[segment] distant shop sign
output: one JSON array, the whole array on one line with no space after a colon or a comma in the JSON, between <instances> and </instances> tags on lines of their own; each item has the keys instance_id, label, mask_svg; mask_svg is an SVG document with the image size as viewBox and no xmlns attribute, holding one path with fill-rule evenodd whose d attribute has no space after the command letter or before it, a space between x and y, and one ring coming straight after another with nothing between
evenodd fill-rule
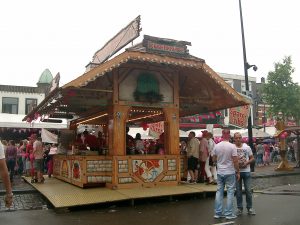
<instances>
[{"instance_id":1,"label":"distant shop sign","mask_svg":"<svg viewBox=\"0 0 300 225\"><path fill-rule=\"evenodd\" d=\"M250 111L250 106L248 105L244 105L246 106L242 106L231 108L229 110L229 123L230 125L242 128L246 128L248 124L248 119Z\"/></svg>"}]
</instances>

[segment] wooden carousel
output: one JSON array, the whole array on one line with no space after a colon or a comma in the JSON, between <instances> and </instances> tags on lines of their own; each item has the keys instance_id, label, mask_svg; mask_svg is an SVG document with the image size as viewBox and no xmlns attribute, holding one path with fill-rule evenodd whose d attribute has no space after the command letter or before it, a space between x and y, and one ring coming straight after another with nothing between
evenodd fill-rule
<instances>
[{"instance_id":1,"label":"wooden carousel","mask_svg":"<svg viewBox=\"0 0 300 225\"><path fill-rule=\"evenodd\" d=\"M181 181L185 168L185 161L179 152L179 118L205 112L211 112L223 109L250 104L231 87L201 59L190 55L187 48L188 42L153 37L145 35L141 43L126 49L123 53L101 64L93 65L92 69L63 86L54 90L26 118L33 117L35 113L55 115L74 115L76 119L70 120L70 130L75 130L79 124L90 124L101 126L107 140L107 151L90 154L86 151L73 151L63 154L54 155L54 176L69 183L82 187L101 185L114 189L176 185ZM128 140L125 127L141 126L164 121L163 154L131 154L127 152ZM70 142L68 151L75 145Z\"/></svg>"}]
</instances>

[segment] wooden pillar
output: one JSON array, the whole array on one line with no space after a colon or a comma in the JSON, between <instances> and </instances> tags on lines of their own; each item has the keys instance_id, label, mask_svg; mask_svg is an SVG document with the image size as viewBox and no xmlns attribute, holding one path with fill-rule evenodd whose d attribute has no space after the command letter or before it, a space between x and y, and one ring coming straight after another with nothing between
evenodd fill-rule
<instances>
[{"instance_id":1,"label":"wooden pillar","mask_svg":"<svg viewBox=\"0 0 300 225\"><path fill-rule=\"evenodd\" d=\"M109 131L109 155L112 156L122 156L126 155L126 121L130 107L126 106L114 105L109 112L108 133Z\"/></svg>"},{"instance_id":2,"label":"wooden pillar","mask_svg":"<svg viewBox=\"0 0 300 225\"><path fill-rule=\"evenodd\" d=\"M178 155L180 154L179 147L179 109L176 107L172 107L174 108L164 108L165 118L166 118L165 127L165 144L166 154L173 155Z\"/></svg>"}]
</instances>

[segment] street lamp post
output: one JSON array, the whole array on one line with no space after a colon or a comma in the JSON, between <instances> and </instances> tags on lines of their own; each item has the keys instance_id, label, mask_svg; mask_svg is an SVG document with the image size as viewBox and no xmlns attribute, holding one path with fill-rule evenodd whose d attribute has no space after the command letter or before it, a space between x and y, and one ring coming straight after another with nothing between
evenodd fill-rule
<instances>
[{"instance_id":1,"label":"street lamp post","mask_svg":"<svg viewBox=\"0 0 300 225\"><path fill-rule=\"evenodd\" d=\"M252 67L255 72L257 69L256 65L250 65L247 61L246 53L245 40L244 31L243 20L242 11L241 0L239 0L239 7L240 15L241 29L242 39L243 51L243 55L244 67L245 81L246 93L248 96L249 92L249 88L248 73L248 69ZM249 145L253 151L254 146L253 145L253 141L252 124L251 111L250 111L248 119L248 141ZM251 171L254 172L254 164L252 164L251 167Z\"/></svg>"},{"instance_id":2,"label":"street lamp post","mask_svg":"<svg viewBox=\"0 0 300 225\"><path fill-rule=\"evenodd\" d=\"M266 132L266 122L267 122L266 118L266 114L265 109L266 111L265 106L265 102L263 102L263 119L264 117L263 124L263 131Z\"/></svg>"}]
</instances>

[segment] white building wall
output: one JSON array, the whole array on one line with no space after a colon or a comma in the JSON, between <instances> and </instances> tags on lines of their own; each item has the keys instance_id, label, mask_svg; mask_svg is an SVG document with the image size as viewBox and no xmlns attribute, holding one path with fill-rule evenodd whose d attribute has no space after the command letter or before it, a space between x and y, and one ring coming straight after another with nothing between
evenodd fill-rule
<instances>
[{"instance_id":1,"label":"white building wall","mask_svg":"<svg viewBox=\"0 0 300 225\"><path fill-rule=\"evenodd\" d=\"M25 115L25 104L26 98L38 99L37 100L37 104L38 104L45 98L45 94L43 93L27 93L9 92L2 92L4 91L0 92L0 116L2 112L2 99L3 97L7 97L18 98L18 114L22 114Z\"/></svg>"}]
</instances>

